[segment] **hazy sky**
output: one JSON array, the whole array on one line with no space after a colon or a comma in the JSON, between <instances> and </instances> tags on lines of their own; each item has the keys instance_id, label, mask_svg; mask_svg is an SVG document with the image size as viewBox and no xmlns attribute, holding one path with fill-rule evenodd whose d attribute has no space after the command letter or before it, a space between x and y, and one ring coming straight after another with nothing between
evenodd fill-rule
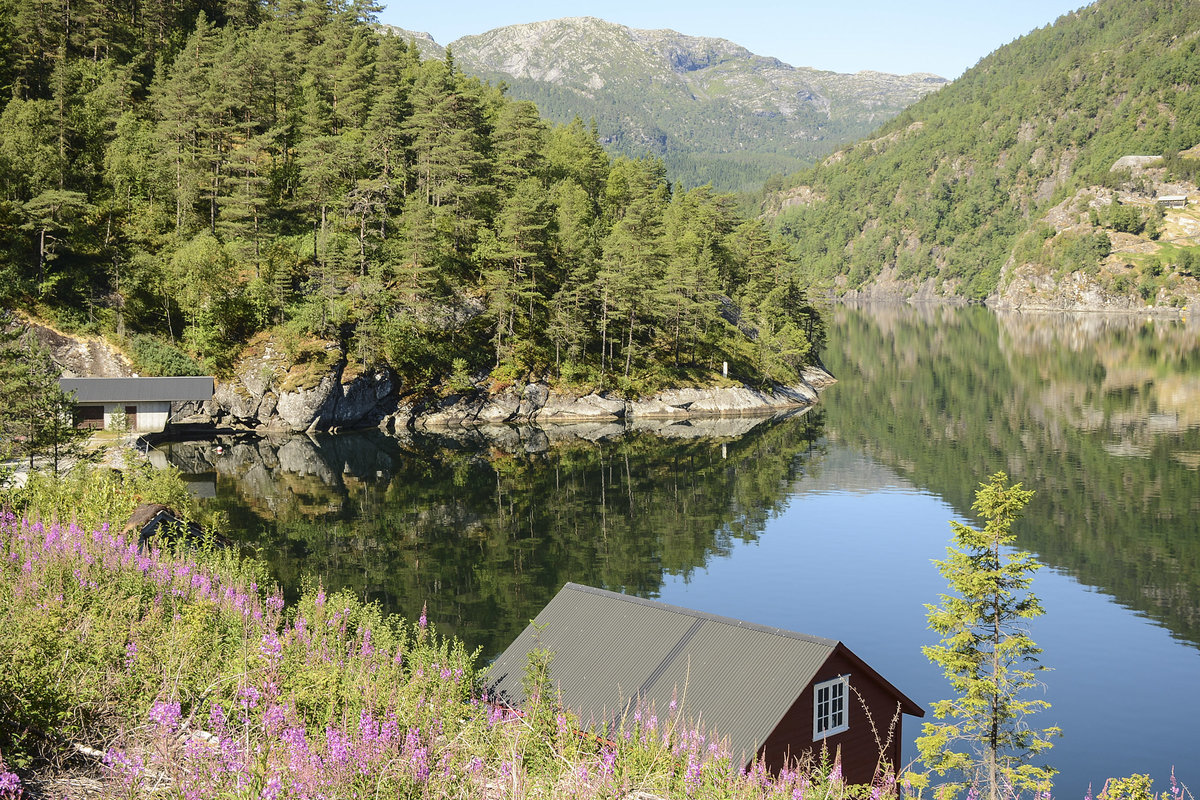
<instances>
[{"instance_id":1,"label":"hazy sky","mask_svg":"<svg viewBox=\"0 0 1200 800\"><path fill-rule=\"evenodd\" d=\"M870 69L896 73L931 72L953 79L998 47L1085 4L1082 0L1006 0L1002 3L971 0L738 0L685 2L681 0L578 0L571 2L541 0L513 3L494 0L391 0L379 20L411 30L428 32L443 46L464 35L478 34L500 26L573 16L593 16L636 28L670 28L689 35L721 37L735 42L760 55L776 57L789 64L846 72Z\"/></svg>"}]
</instances>

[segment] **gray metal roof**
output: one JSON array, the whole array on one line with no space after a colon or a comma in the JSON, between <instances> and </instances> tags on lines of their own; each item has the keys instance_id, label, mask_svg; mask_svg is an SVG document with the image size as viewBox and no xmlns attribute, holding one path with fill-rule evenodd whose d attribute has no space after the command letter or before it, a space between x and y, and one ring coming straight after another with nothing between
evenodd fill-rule
<instances>
[{"instance_id":1,"label":"gray metal roof","mask_svg":"<svg viewBox=\"0 0 1200 800\"><path fill-rule=\"evenodd\" d=\"M517 707L525 701L522 686L528 652L539 644L555 654L550 664L551 681L561 690L564 706L578 713L586 726L617 718L642 700L653 704L661 720L666 718L671 700L677 696L682 719L697 721L705 731L727 741L731 755L751 759L839 643L835 641L705 613L576 584L568 583L491 666L487 679L494 697Z\"/></svg>"},{"instance_id":2,"label":"gray metal roof","mask_svg":"<svg viewBox=\"0 0 1200 800\"><path fill-rule=\"evenodd\" d=\"M214 390L214 378L210 376L200 377L148 377L126 378L60 378L60 388L66 392L75 391L76 403L112 403L146 401L203 401L212 398Z\"/></svg>"}]
</instances>

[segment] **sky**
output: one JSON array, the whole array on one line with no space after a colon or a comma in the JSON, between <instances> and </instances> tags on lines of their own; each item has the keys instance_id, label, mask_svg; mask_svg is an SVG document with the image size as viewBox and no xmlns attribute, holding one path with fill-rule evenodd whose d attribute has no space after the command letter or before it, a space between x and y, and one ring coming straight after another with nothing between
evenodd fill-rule
<instances>
[{"instance_id":1,"label":"sky","mask_svg":"<svg viewBox=\"0 0 1200 800\"><path fill-rule=\"evenodd\" d=\"M497 27L574 16L592 16L636 28L669 28L687 35L726 38L760 55L776 57L789 64L843 72L874 70L902 74L925 71L954 79L988 53L1084 4L1083 0L1007 0L998 3L979 0L736 0L603 0L535 0L513 3L494 0L385 0L389 5L379 16L381 22L431 34L443 46L463 36L482 33Z\"/></svg>"}]
</instances>

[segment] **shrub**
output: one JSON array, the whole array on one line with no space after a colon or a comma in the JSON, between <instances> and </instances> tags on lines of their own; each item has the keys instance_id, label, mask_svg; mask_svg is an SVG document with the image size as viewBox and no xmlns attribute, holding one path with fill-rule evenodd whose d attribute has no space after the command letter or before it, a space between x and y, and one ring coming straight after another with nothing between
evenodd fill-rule
<instances>
[{"instance_id":1,"label":"shrub","mask_svg":"<svg viewBox=\"0 0 1200 800\"><path fill-rule=\"evenodd\" d=\"M131 358L139 374L157 376L194 376L206 374L201 365L173 344L151 335L137 334L129 338L128 343Z\"/></svg>"}]
</instances>

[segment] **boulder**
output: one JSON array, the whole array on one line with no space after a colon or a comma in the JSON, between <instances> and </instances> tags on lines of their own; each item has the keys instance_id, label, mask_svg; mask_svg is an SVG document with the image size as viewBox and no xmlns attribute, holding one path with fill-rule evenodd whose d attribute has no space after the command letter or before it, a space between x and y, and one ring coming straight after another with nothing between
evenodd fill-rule
<instances>
[{"instance_id":1,"label":"boulder","mask_svg":"<svg viewBox=\"0 0 1200 800\"><path fill-rule=\"evenodd\" d=\"M519 405L515 414L526 419L531 419L545 406L549 396L549 388L545 383L535 382L527 385L523 390Z\"/></svg>"},{"instance_id":2,"label":"boulder","mask_svg":"<svg viewBox=\"0 0 1200 800\"><path fill-rule=\"evenodd\" d=\"M283 428L296 432L302 432L310 428L317 419L335 391L340 391L339 373L329 373L322 377L316 386L306 388L302 387L289 391L280 391L275 413Z\"/></svg>"},{"instance_id":3,"label":"boulder","mask_svg":"<svg viewBox=\"0 0 1200 800\"><path fill-rule=\"evenodd\" d=\"M396 384L390 371L382 369L361 374L346 382L340 383L331 393L325 408L321 409L322 424L327 426L350 427L377 424L386 414L384 401L396 394Z\"/></svg>"},{"instance_id":4,"label":"boulder","mask_svg":"<svg viewBox=\"0 0 1200 800\"><path fill-rule=\"evenodd\" d=\"M558 395L550 395L535 417L538 422L614 420L625 418L627 410L626 401L619 399L608 398L594 393L583 397L573 397Z\"/></svg>"},{"instance_id":5,"label":"boulder","mask_svg":"<svg viewBox=\"0 0 1200 800\"><path fill-rule=\"evenodd\" d=\"M481 422L496 424L507 422L517 416L521 401L512 395L505 394L490 398L480 407L475 419Z\"/></svg>"}]
</instances>

